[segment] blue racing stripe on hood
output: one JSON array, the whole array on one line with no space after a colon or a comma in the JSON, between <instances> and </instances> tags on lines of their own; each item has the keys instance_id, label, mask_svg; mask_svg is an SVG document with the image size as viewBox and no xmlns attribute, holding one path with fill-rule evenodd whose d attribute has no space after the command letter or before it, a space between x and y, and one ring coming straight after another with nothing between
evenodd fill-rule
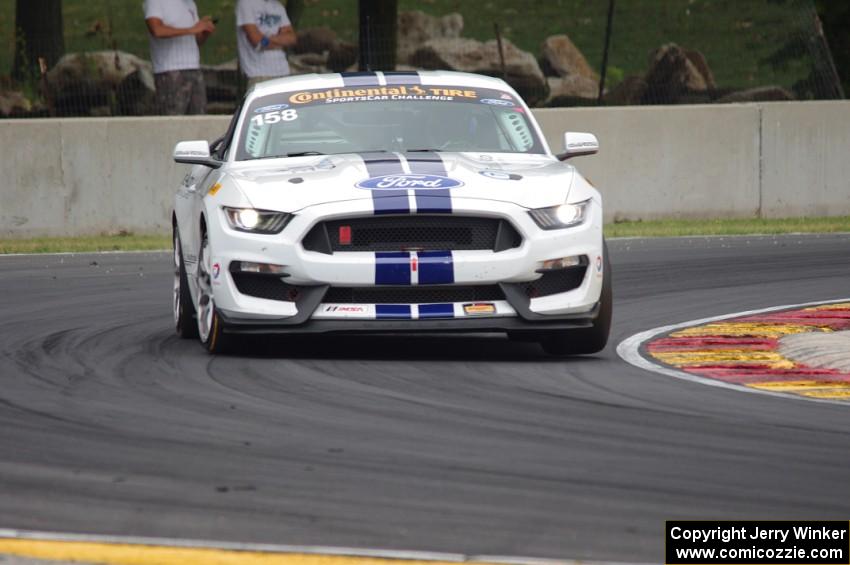
<instances>
[{"instance_id":1,"label":"blue racing stripe on hood","mask_svg":"<svg viewBox=\"0 0 850 565\"><path fill-rule=\"evenodd\" d=\"M374 210L375 215L388 214L407 214L411 211L407 190L371 190ZM400 160L395 154L375 153L360 153L361 157L364 161L369 177L372 178L387 175L400 175L405 173Z\"/></svg>"},{"instance_id":2,"label":"blue racing stripe on hood","mask_svg":"<svg viewBox=\"0 0 850 565\"><path fill-rule=\"evenodd\" d=\"M417 213L452 213L452 202L450 189L444 190L415 190L415 196ZM410 154L406 156L412 174L435 175L449 177L441 156L436 153L424 153L422 154Z\"/></svg>"},{"instance_id":3,"label":"blue racing stripe on hood","mask_svg":"<svg viewBox=\"0 0 850 565\"><path fill-rule=\"evenodd\" d=\"M411 285L411 256L409 252L375 252L375 285Z\"/></svg>"},{"instance_id":4,"label":"blue racing stripe on hood","mask_svg":"<svg viewBox=\"0 0 850 565\"><path fill-rule=\"evenodd\" d=\"M454 278L453 259L451 251L421 251L417 253L418 259L418 282L420 285L433 284L454 284Z\"/></svg>"},{"instance_id":5,"label":"blue racing stripe on hood","mask_svg":"<svg viewBox=\"0 0 850 565\"><path fill-rule=\"evenodd\" d=\"M344 86L348 87L361 86L377 86L378 84L377 72L362 71L360 72L344 72L340 73L343 80Z\"/></svg>"}]
</instances>

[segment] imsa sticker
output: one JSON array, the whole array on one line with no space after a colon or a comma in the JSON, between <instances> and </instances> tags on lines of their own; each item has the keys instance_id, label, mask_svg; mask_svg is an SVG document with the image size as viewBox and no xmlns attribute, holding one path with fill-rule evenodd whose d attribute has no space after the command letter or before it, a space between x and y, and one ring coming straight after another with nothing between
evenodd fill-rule
<instances>
[{"instance_id":1,"label":"imsa sticker","mask_svg":"<svg viewBox=\"0 0 850 565\"><path fill-rule=\"evenodd\" d=\"M372 190L442 190L460 187L465 184L461 181L438 175L428 175L398 174L396 175L386 175L369 178L359 182L354 185L358 188Z\"/></svg>"}]
</instances>

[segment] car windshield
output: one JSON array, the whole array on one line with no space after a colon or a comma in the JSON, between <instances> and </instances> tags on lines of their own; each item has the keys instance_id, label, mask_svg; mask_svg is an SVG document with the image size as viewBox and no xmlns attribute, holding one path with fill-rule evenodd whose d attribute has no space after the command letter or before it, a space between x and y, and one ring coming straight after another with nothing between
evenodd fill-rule
<instances>
[{"instance_id":1,"label":"car windshield","mask_svg":"<svg viewBox=\"0 0 850 565\"><path fill-rule=\"evenodd\" d=\"M259 98L246 109L236 159L243 160L309 155L365 152L450 151L520 153L545 153L544 149L521 103L510 93L498 90L456 86L398 85L399 86L348 87L280 93Z\"/></svg>"}]
</instances>

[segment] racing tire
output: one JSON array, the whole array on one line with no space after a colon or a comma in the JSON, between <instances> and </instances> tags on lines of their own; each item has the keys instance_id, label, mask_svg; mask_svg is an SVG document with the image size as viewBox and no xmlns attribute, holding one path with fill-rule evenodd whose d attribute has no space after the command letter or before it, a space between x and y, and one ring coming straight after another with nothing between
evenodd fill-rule
<instances>
[{"instance_id":1,"label":"racing tire","mask_svg":"<svg viewBox=\"0 0 850 565\"><path fill-rule=\"evenodd\" d=\"M599 312L591 327L584 329L555 331L543 333L539 342L545 352L552 355L572 355L597 353L605 348L609 338L613 309L612 273L607 246L603 239L604 268L602 290L599 303Z\"/></svg>"},{"instance_id":2,"label":"racing tire","mask_svg":"<svg viewBox=\"0 0 850 565\"><path fill-rule=\"evenodd\" d=\"M197 273L198 293L197 320L196 326L201 345L211 354L227 353L231 348L232 337L224 332L224 325L216 308L215 303L212 281L211 253L209 249L209 242L207 234L203 230L201 247L199 252Z\"/></svg>"},{"instance_id":3,"label":"racing tire","mask_svg":"<svg viewBox=\"0 0 850 565\"><path fill-rule=\"evenodd\" d=\"M183 339L193 339L198 337L198 328L196 318L196 311L192 299L185 267L183 259L178 230L175 225L173 232L174 283L173 296L173 309L175 329L179 337Z\"/></svg>"}]
</instances>

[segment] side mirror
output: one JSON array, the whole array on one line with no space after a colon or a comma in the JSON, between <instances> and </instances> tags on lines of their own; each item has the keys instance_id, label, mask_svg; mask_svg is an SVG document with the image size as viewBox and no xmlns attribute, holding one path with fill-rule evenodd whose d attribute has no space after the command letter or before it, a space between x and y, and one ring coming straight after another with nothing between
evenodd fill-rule
<instances>
[{"instance_id":1,"label":"side mirror","mask_svg":"<svg viewBox=\"0 0 850 565\"><path fill-rule=\"evenodd\" d=\"M564 137L564 152L555 156L560 160L563 161L572 157L596 154L599 150L599 144L598 140L594 134L581 132L565 132Z\"/></svg>"},{"instance_id":2,"label":"side mirror","mask_svg":"<svg viewBox=\"0 0 850 565\"><path fill-rule=\"evenodd\" d=\"M222 166L222 162L212 157L210 153L210 146L208 142L204 140L196 140L194 141L184 141L177 143L174 149L173 154L174 161L178 163L203 165L211 168L216 169Z\"/></svg>"}]
</instances>

